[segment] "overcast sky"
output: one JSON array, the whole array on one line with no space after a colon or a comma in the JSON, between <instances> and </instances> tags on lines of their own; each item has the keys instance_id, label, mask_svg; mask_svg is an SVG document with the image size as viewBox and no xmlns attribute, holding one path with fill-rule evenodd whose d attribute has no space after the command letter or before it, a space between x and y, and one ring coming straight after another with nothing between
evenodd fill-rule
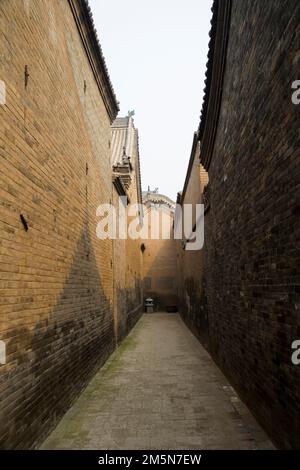
<instances>
[{"instance_id":1,"label":"overcast sky","mask_svg":"<svg viewBox=\"0 0 300 470\"><path fill-rule=\"evenodd\" d=\"M94 0L89 0L92 10L96 26L111 78L121 109L119 116L127 114L128 110L135 110L135 124L139 131L142 180L143 189L158 187L160 192L176 200L177 191L182 190L191 149L193 134L198 127L202 102L208 47L212 0Z\"/></svg>"}]
</instances>

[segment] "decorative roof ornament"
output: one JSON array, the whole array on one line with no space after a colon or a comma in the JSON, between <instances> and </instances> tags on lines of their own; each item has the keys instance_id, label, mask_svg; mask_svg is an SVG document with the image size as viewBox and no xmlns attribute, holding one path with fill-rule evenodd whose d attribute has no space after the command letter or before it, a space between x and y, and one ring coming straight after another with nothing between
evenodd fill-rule
<instances>
[{"instance_id":1,"label":"decorative roof ornament","mask_svg":"<svg viewBox=\"0 0 300 470\"><path fill-rule=\"evenodd\" d=\"M149 185L148 186L147 192L150 194L150 193L154 194L158 194L159 192L159 188L157 187L153 190L152 191Z\"/></svg>"},{"instance_id":2,"label":"decorative roof ornament","mask_svg":"<svg viewBox=\"0 0 300 470\"><path fill-rule=\"evenodd\" d=\"M122 162L124 164L128 164L126 165L130 164L130 158L131 160L130 155L129 157L126 153L126 148L127 147L123 146Z\"/></svg>"}]
</instances>

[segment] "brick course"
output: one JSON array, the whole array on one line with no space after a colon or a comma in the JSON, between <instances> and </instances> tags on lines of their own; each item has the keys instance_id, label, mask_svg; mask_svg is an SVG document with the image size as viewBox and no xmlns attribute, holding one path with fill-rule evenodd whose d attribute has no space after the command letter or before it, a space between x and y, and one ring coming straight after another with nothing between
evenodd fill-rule
<instances>
[{"instance_id":1,"label":"brick course","mask_svg":"<svg viewBox=\"0 0 300 470\"><path fill-rule=\"evenodd\" d=\"M234 0L232 4L226 65L219 121L209 168L210 207L205 220L204 279L206 307L208 314L210 352L278 446L282 448L300 448L300 420L300 368L291 363L291 342L300 337L299 305L299 141L299 108L291 103L291 83L299 77L299 31L300 4L293 0L265 2L261 0L242 1Z\"/></svg>"},{"instance_id":2,"label":"brick course","mask_svg":"<svg viewBox=\"0 0 300 470\"><path fill-rule=\"evenodd\" d=\"M208 340L208 323L206 305L204 297L205 293L204 285L204 250L186 250L186 245L182 243L177 243L177 250L178 290L179 291L180 311L185 322L197 337L207 346ZM200 162L200 145L195 136L191 154L189 167L183 192L180 196L180 204L184 213L186 204L191 205L194 225L196 220L196 204L203 204L203 191L208 182L208 176Z\"/></svg>"},{"instance_id":3,"label":"brick course","mask_svg":"<svg viewBox=\"0 0 300 470\"><path fill-rule=\"evenodd\" d=\"M113 315L113 246L111 240L100 241L96 236L96 210L99 204L113 201L110 154L111 122L117 111L117 106L112 97L104 68L99 76L92 68L78 26L82 27L84 35L93 43L93 35L86 31L87 27L82 14L78 25L70 7L86 5L82 1L4 0L0 4L1 38L0 42L1 78L5 83L7 96L6 105L0 107L1 202L0 211L0 339L7 343L7 364L0 366L0 448L34 448L55 425L95 372L105 361L115 347ZM29 226L26 232L20 215Z\"/></svg>"}]
</instances>

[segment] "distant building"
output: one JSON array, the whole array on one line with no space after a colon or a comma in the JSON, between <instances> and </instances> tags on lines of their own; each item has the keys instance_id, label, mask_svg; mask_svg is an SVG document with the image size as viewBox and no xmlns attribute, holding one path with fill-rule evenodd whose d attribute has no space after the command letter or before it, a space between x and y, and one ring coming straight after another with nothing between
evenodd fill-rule
<instances>
[{"instance_id":1,"label":"distant building","mask_svg":"<svg viewBox=\"0 0 300 470\"><path fill-rule=\"evenodd\" d=\"M144 298L150 297L154 298L156 310L165 310L169 311L178 309L177 308L176 245L174 238L174 224L175 202L163 194L158 193L158 190L152 191L149 188L147 192L143 192L143 200L145 207L144 219L145 229L148 233L148 237L143 240L143 282Z\"/></svg>"},{"instance_id":2,"label":"distant building","mask_svg":"<svg viewBox=\"0 0 300 470\"><path fill-rule=\"evenodd\" d=\"M114 241L114 260L113 264L114 268L114 320L116 337L118 341L124 337L130 328L137 320L141 312L143 303L142 290L142 262L141 239L133 240L128 236L126 240L118 237ZM138 137L138 131L135 127L133 118L131 113L126 117L121 117L116 119L112 125L112 135L111 148L113 188L113 203L118 215L119 199L120 196L127 197L128 204L142 204L142 198L140 168ZM129 224L132 217L139 216L141 226L142 224L142 213L138 211L127 220Z\"/></svg>"}]
</instances>

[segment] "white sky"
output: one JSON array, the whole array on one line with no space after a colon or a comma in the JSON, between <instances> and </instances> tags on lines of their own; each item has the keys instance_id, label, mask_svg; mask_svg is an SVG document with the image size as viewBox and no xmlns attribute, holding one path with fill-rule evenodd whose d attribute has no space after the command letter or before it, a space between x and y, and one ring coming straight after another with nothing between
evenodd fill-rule
<instances>
[{"instance_id":1,"label":"white sky","mask_svg":"<svg viewBox=\"0 0 300 470\"><path fill-rule=\"evenodd\" d=\"M135 124L139 131L142 181L143 191L150 185L151 189L158 187L160 192L176 201L177 191L182 191L192 144L193 133L198 128L202 103L208 47L212 0L90 0L95 23L111 78L121 109L119 116L127 115L128 110L135 110Z\"/></svg>"}]
</instances>

